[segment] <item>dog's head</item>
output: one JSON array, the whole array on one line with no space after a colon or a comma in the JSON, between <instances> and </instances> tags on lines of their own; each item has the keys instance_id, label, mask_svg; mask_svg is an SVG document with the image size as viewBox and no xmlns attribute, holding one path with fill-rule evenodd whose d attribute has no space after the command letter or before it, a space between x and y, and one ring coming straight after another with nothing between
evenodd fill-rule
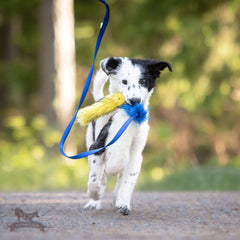
<instances>
[{"instance_id":1,"label":"dog's head","mask_svg":"<svg viewBox=\"0 0 240 240\"><path fill-rule=\"evenodd\" d=\"M102 60L100 64L103 71L109 76L110 84L109 88L111 92L120 92L124 95L125 101L129 104L134 105L135 103L139 103L144 104L148 100L152 93L154 88L156 79L160 77L160 72L164 70L167 67L172 72L171 65L167 62L163 61L149 60L134 59L126 58L111 57L106 59Z\"/></svg>"}]
</instances>

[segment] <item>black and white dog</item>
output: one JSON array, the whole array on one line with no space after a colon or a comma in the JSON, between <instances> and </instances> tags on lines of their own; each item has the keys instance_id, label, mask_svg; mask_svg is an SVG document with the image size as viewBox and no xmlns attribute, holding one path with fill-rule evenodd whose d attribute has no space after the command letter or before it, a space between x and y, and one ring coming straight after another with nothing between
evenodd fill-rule
<instances>
[{"instance_id":1,"label":"black and white dog","mask_svg":"<svg viewBox=\"0 0 240 240\"><path fill-rule=\"evenodd\" d=\"M114 191L115 195L114 208L126 216L130 213L130 203L132 193L140 172L142 161L142 152L145 146L149 129L148 120L139 125L133 121L117 142L105 149L93 155L88 158L90 168L88 186L88 194L91 199L84 207L84 209L101 209L101 199L105 190L107 179L107 175L118 175L117 183ZM143 104L145 109L148 109L150 96L152 95L156 79L160 77L160 72L167 67L172 72L171 66L168 62L162 61L111 57L106 59L102 60L100 64L101 68L96 74L93 85L93 96L95 101L98 101L104 97L103 90L105 84L109 78L109 93L118 92L122 93L126 102L131 105L138 103ZM129 117L123 109L120 108L100 118L95 122L89 123L86 136L87 149L93 149L102 147L112 140L116 133Z\"/></svg>"}]
</instances>

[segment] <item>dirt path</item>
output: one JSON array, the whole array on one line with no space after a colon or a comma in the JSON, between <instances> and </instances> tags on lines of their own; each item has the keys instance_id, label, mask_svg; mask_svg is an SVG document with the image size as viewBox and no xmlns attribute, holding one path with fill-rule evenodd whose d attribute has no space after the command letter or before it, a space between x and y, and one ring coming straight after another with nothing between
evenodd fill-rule
<instances>
[{"instance_id":1,"label":"dirt path","mask_svg":"<svg viewBox=\"0 0 240 240\"><path fill-rule=\"evenodd\" d=\"M210 192L194 193L190 192L184 193L177 192L169 193L149 193L138 192L134 193L132 205L133 209L131 215L127 216L123 216L117 213L112 210L112 193L107 193L103 200L103 210L99 211L92 210L88 211L82 209L83 205L87 202L87 194L79 192L38 192L34 193L0 193L0 239L40 239L44 240L53 239L63 240L84 239L215 239L233 239L240 240L240 192L219 193L215 192ZM8 225L17 221L14 210L17 206L28 213L39 210L39 218L32 219L47 226L45 232L31 228L20 228L13 232L9 231Z\"/></svg>"}]
</instances>

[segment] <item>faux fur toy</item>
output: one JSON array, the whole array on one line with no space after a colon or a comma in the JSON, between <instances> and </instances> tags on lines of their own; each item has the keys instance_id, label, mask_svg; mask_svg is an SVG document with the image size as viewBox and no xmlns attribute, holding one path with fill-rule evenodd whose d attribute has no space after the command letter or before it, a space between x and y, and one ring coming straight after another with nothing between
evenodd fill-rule
<instances>
[{"instance_id":1,"label":"faux fur toy","mask_svg":"<svg viewBox=\"0 0 240 240\"><path fill-rule=\"evenodd\" d=\"M110 95L108 95L99 101L91 105L86 107L79 110L77 117L78 121L82 126L86 126L87 125L91 122L96 120L100 117L113 111L117 108L125 103L124 97L121 93L117 92L114 93Z\"/></svg>"}]
</instances>

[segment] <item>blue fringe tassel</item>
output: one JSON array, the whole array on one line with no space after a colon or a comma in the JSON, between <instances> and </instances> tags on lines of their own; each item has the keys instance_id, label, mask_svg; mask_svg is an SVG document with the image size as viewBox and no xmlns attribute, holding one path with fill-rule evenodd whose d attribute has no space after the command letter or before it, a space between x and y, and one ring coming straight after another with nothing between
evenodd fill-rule
<instances>
[{"instance_id":1,"label":"blue fringe tassel","mask_svg":"<svg viewBox=\"0 0 240 240\"><path fill-rule=\"evenodd\" d=\"M134 119L135 122L140 125L141 124L145 121L148 120L147 113L148 115L149 109L145 110L142 104L136 103L133 105L125 104L121 106L122 110L123 108L127 114L131 117L136 116Z\"/></svg>"}]
</instances>

